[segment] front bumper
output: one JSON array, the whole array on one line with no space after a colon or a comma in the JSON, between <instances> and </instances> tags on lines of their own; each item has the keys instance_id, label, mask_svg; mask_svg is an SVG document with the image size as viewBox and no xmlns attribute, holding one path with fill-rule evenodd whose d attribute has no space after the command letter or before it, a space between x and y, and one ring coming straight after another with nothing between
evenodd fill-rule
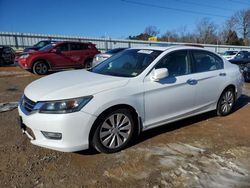
<instances>
[{"instance_id":1,"label":"front bumper","mask_svg":"<svg viewBox=\"0 0 250 188\"><path fill-rule=\"evenodd\" d=\"M23 112L19 106L18 108L19 114L22 119L23 124L27 126L33 132L35 139L29 141L32 143L32 144L51 149L64 152L72 152L77 151L84 150L89 148L89 135L91 128L93 124L96 119L96 117L80 111L79 112L64 114L44 114L36 112L31 114L27 115ZM52 132L57 132L62 134L62 139L58 140L49 139L44 136L41 131Z\"/></svg>"},{"instance_id":2,"label":"front bumper","mask_svg":"<svg viewBox=\"0 0 250 188\"><path fill-rule=\"evenodd\" d=\"M26 58L19 58L18 61L18 65L22 68L28 70L32 68L30 66L29 68L28 62Z\"/></svg>"}]
</instances>

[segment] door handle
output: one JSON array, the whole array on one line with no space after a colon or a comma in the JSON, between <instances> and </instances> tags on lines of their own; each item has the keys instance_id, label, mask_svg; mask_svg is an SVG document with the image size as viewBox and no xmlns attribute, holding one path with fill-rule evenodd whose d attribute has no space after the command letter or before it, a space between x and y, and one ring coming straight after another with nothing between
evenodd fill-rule
<instances>
[{"instance_id":1,"label":"door handle","mask_svg":"<svg viewBox=\"0 0 250 188\"><path fill-rule=\"evenodd\" d=\"M190 85L195 85L199 82L198 81L194 79L191 79L187 80L187 83Z\"/></svg>"},{"instance_id":2,"label":"door handle","mask_svg":"<svg viewBox=\"0 0 250 188\"><path fill-rule=\"evenodd\" d=\"M226 73L220 73L219 76L226 76Z\"/></svg>"}]
</instances>

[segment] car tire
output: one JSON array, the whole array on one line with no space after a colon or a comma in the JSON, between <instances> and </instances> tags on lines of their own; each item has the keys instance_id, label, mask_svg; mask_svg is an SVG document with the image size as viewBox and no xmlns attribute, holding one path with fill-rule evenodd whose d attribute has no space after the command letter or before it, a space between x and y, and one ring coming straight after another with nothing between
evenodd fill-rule
<instances>
[{"instance_id":1,"label":"car tire","mask_svg":"<svg viewBox=\"0 0 250 188\"><path fill-rule=\"evenodd\" d=\"M0 59L0 66L3 66L4 65L4 61L1 57Z\"/></svg>"},{"instance_id":2,"label":"car tire","mask_svg":"<svg viewBox=\"0 0 250 188\"><path fill-rule=\"evenodd\" d=\"M235 103L235 92L233 88L229 88L225 90L224 90L221 96L220 97L220 98L217 105L217 115L221 116L225 116L231 113L234 105Z\"/></svg>"},{"instance_id":3,"label":"car tire","mask_svg":"<svg viewBox=\"0 0 250 188\"><path fill-rule=\"evenodd\" d=\"M131 141L134 134L135 127L135 123L130 111L126 109L118 109L98 119L96 129L95 127L94 134L92 140L92 146L98 151L104 153L112 153L117 152L127 147Z\"/></svg>"},{"instance_id":4,"label":"car tire","mask_svg":"<svg viewBox=\"0 0 250 188\"><path fill-rule=\"evenodd\" d=\"M87 69L91 68L92 66L92 59L87 59L84 63L84 68Z\"/></svg>"},{"instance_id":5,"label":"car tire","mask_svg":"<svg viewBox=\"0 0 250 188\"><path fill-rule=\"evenodd\" d=\"M32 72L35 74L40 75L44 75L48 74L49 68L48 64L46 62L42 61L39 61L35 62L32 68Z\"/></svg>"}]
</instances>

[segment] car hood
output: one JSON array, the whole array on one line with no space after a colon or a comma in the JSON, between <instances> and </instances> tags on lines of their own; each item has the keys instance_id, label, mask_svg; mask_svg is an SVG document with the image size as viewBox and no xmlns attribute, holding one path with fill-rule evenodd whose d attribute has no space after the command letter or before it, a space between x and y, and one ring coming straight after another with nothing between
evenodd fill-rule
<instances>
[{"instance_id":1,"label":"car hood","mask_svg":"<svg viewBox=\"0 0 250 188\"><path fill-rule=\"evenodd\" d=\"M249 62L242 59L232 59L228 61L234 64L246 64Z\"/></svg>"},{"instance_id":2,"label":"car hood","mask_svg":"<svg viewBox=\"0 0 250 188\"><path fill-rule=\"evenodd\" d=\"M31 52L29 51L35 50L36 51L40 49L39 47L27 47L29 48L25 48L24 51L25 52Z\"/></svg>"},{"instance_id":3,"label":"car hood","mask_svg":"<svg viewBox=\"0 0 250 188\"><path fill-rule=\"evenodd\" d=\"M53 74L49 76L44 77L33 82L26 87L24 92L25 96L32 100L36 102L39 101L45 101L65 99L74 98L91 95L93 95L100 92L109 90L126 85L129 81L129 78L117 77L98 74L94 73L84 70L75 70L73 71L66 71L58 73Z\"/></svg>"},{"instance_id":4,"label":"car hood","mask_svg":"<svg viewBox=\"0 0 250 188\"><path fill-rule=\"evenodd\" d=\"M46 51L38 51L40 50L36 51L26 52L30 55L34 55L43 54L50 52L48 50Z\"/></svg>"}]
</instances>

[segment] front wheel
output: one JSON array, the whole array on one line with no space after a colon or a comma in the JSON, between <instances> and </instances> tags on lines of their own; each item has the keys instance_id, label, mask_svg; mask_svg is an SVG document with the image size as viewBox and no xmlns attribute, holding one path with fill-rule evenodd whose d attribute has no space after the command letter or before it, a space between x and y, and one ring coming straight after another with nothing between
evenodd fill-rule
<instances>
[{"instance_id":1,"label":"front wheel","mask_svg":"<svg viewBox=\"0 0 250 188\"><path fill-rule=\"evenodd\" d=\"M49 68L47 64L43 61L38 61L34 63L32 70L34 74L42 75L46 75L48 72Z\"/></svg>"},{"instance_id":2,"label":"front wheel","mask_svg":"<svg viewBox=\"0 0 250 188\"><path fill-rule=\"evenodd\" d=\"M235 102L235 94L234 89L230 88L229 88L225 90L222 94L217 105L217 115L221 116L225 116L231 113Z\"/></svg>"},{"instance_id":3,"label":"front wheel","mask_svg":"<svg viewBox=\"0 0 250 188\"><path fill-rule=\"evenodd\" d=\"M4 64L4 62L2 58L0 58L0 66L3 66Z\"/></svg>"},{"instance_id":4,"label":"front wheel","mask_svg":"<svg viewBox=\"0 0 250 188\"><path fill-rule=\"evenodd\" d=\"M133 118L130 112L126 109L118 109L111 113L110 113L103 118L100 118L100 120L94 133L93 139L92 141L92 145L97 151L105 153L112 153L117 152L125 148L130 142L132 138L134 132L134 128L135 126Z\"/></svg>"}]
</instances>

